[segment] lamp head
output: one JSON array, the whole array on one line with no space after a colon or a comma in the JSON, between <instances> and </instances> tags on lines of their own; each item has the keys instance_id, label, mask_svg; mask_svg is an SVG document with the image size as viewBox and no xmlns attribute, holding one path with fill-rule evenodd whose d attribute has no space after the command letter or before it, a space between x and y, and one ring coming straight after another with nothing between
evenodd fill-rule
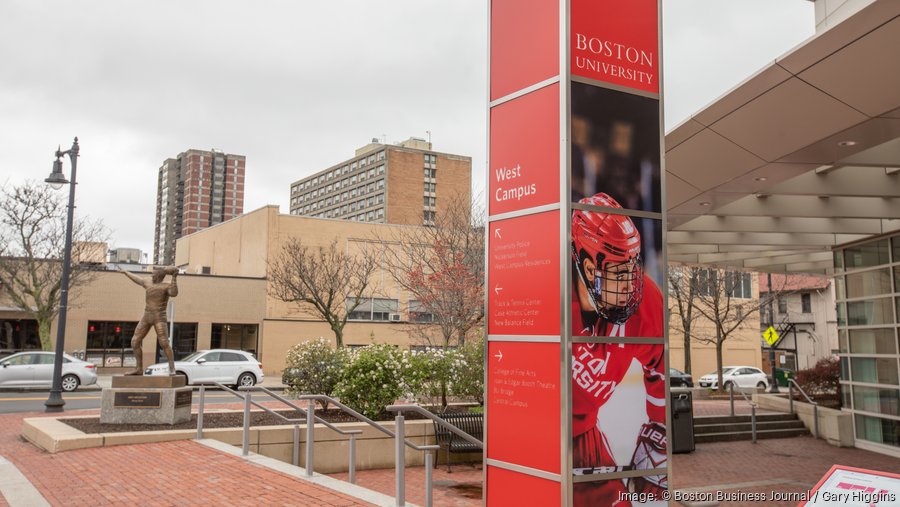
<instances>
[{"instance_id":1,"label":"lamp head","mask_svg":"<svg viewBox=\"0 0 900 507\"><path fill-rule=\"evenodd\" d=\"M49 177L45 179L45 182L49 184L53 188L58 190L64 185L70 183L65 177L62 172L62 163L60 159L56 159L53 164L53 169Z\"/></svg>"}]
</instances>

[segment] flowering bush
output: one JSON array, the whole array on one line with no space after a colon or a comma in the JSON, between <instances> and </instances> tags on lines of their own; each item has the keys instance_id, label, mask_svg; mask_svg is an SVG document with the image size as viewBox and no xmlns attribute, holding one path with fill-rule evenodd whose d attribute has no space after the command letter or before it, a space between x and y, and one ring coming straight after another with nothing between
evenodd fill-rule
<instances>
[{"instance_id":1,"label":"flowering bush","mask_svg":"<svg viewBox=\"0 0 900 507\"><path fill-rule=\"evenodd\" d=\"M335 388L347 364L347 353L345 348L333 348L330 342L320 337L319 339L299 343L290 348L286 357L286 366L283 376L283 383L288 386L288 392L292 394L323 394L329 396L334 396Z\"/></svg>"},{"instance_id":2,"label":"flowering bush","mask_svg":"<svg viewBox=\"0 0 900 507\"><path fill-rule=\"evenodd\" d=\"M454 349L431 348L421 352L410 352L410 368L407 374L407 382L412 398L425 405L446 407L449 387L452 382L452 365L458 355Z\"/></svg>"},{"instance_id":3,"label":"flowering bush","mask_svg":"<svg viewBox=\"0 0 900 507\"><path fill-rule=\"evenodd\" d=\"M478 339L467 341L465 345L456 350L451 365L450 377L452 381L450 385L450 393L454 396L469 399L475 399L479 404L484 405L484 340L483 336Z\"/></svg>"},{"instance_id":4,"label":"flowering bush","mask_svg":"<svg viewBox=\"0 0 900 507\"><path fill-rule=\"evenodd\" d=\"M343 371L335 391L342 402L370 418L375 418L384 410L385 406L392 404L399 398L410 391L410 385L406 380L411 370L410 354L391 345L383 344L374 344L362 348L350 350L348 365Z\"/></svg>"}]
</instances>

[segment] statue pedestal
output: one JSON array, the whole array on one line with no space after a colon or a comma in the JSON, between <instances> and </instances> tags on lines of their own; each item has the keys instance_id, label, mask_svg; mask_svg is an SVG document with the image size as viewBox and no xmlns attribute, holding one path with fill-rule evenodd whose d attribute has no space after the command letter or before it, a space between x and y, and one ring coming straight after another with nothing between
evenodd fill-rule
<instances>
[{"instance_id":1,"label":"statue pedestal","mask_svg":"<svg viewBox=\"0 0 900 507\"><path fill-rule=\"evenodd\" d=\"M112 388L102 389L100 422L110 424L176 424L189 421L191 416L192 388L185 386L185 377L179 376L112 376Z\"/></svg>"}]
</instances>

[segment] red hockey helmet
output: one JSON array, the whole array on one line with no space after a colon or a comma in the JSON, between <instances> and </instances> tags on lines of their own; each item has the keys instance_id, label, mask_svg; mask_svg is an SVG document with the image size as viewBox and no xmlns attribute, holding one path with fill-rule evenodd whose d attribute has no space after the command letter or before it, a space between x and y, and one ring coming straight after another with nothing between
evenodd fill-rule
<instances>
[{"instance_id":1,"label":"red hockey helmet","mask_svg":"<svg viewBox=\"0 0 900 507\"><path fill-rule=\"evenodd\" d=\"M604 211L582 210L575 209L572 218L572 256L579 276L584 283L596 312L606 320L613 323L622 323L636 311L641 302L643 280L640 235L630 217ZM601 193L582 199L578 203L621 209L619 203L605 193ZM593 283L589 282L589 277L584 268L584 259L590 259L595 265Z\"/></svg>"}]
</instances>

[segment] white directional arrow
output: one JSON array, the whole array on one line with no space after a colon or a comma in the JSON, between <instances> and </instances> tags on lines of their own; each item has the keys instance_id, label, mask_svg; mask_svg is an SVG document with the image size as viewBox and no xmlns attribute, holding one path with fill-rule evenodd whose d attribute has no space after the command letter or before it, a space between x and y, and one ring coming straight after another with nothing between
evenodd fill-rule
<instances>
[{"instance_id":1,"label":"white directional arrow","mask_svg":"<svg viewBox=\"0 0 900 507\"><path fill-rule=\"evenodd\" d=\"M503 288L499 286L496 286L494 290L495 290L495 294L499 295Z\"/></svg>"},{"instance_id":2,"label":"white directional arrow","mask_svg":"<svg viewBox=\"0 0 900 507\"><path fill-rule=\"evenodd\" d=\"M495 229L495 236L500 239L502 239L502 237L500 233L500 228L496 228L498 229Z\"/></svg>"},{"instance_id":3,"label":"white directional arrow","mask_svg":"<svg viewBox=\"0 0 900 507\"><path fill-rule=\"evenodd\" d=\"M493 356L498 358L498 362L502 360L503 354L502 356L502 351L499 351L498 349L498 353Z\"/></svg>"}]
</instances>

